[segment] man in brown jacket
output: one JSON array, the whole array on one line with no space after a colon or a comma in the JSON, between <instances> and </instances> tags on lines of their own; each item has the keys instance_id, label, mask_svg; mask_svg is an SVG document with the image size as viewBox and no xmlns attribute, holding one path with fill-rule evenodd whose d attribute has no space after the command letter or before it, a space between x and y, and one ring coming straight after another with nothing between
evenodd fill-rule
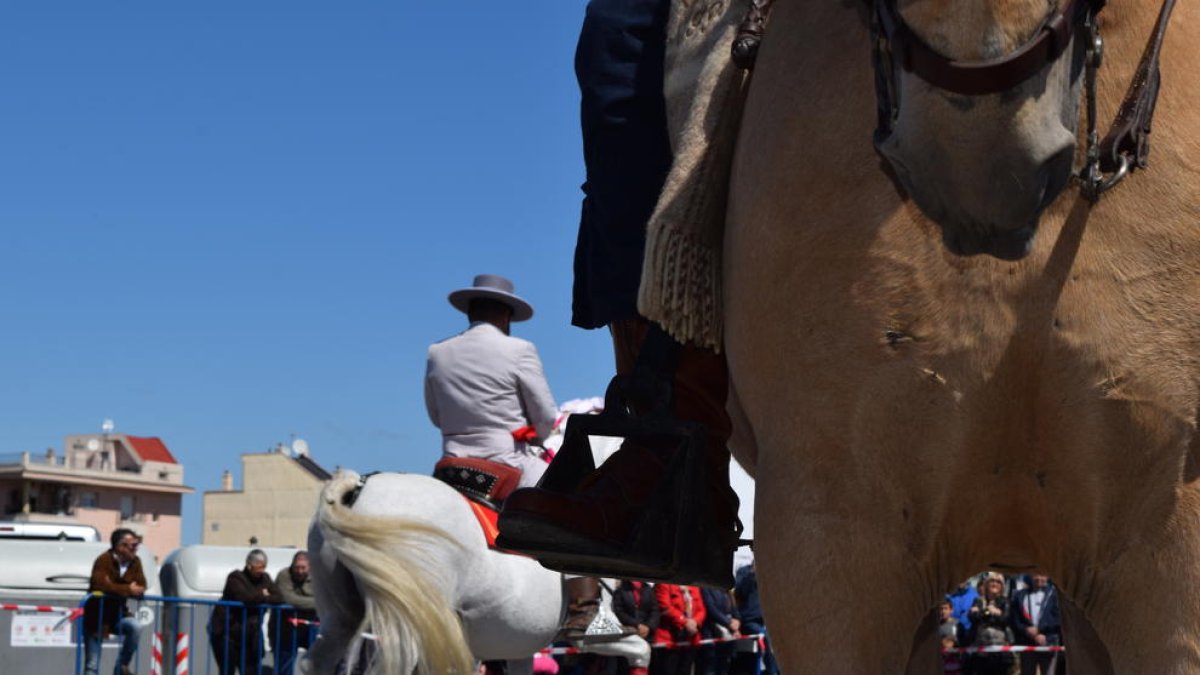
<instances>
[{"instance_id":1,"label":"man in brown jacket","mask_svg":"<svg viewBox=\"0 0 1200 675\"><path fill-rule=\"evenodd\" d=\"M103 553L94 561L88 590L90 594L84 609L85 675L98 675L102 641L105 637L115 633L121 636L122 642L117 662L114 668L114 675L128 675L132 673L130 665L138 646L140 627L126 607L126 599L144 596L146 581L141 563L136 554L140 539L131 529L121 528L112 532L110 539L111 549Z\"/></svg>"}]
</instances>

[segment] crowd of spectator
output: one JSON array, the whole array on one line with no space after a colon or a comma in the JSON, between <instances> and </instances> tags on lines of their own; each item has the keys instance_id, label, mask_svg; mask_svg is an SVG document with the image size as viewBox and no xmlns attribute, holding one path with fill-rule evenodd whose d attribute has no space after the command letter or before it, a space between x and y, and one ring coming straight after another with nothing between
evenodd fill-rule
<instances>
[{"instance_id":1,"label":"crowd of spectator","mask_svg":"<svg viewBox=\"0 0 1200 675\"><path fill-rule=\"evenodd\" d=\"M1011 652L997 651L963 654L956 650L960 647L1053 647L1062 645L1061 620L1057 590L1047 576L1039 575L1005 577L997 572L987 572L963 582L936 607L944 662L944 672L968 675L1056 675L1065 669L1065 653L1060 651L1034 650Z\"/></svg>"},{"instance_id":2,"label":"crowd of spectator","mask_svg":"<svg viewBox=\"0 0 1200 675\"><path fill-rule=\"evenodd\" d=\"M778 671L771 656L759 601L756 571L752 563L737 570L735 588L727 590L638 581L621 581L614 590L611 604L613 612L621 624L655 646L648 666L627 663L623 658L590 656L566 663L560 672L614 675L746 675L756 673L776 675ZM743 636L762 636L761 639L737 639Z\"/></svg>"},{"instance_id":3,"label":"crowd of spectator","mask_svg":"<svg viewBox=\"0 0 1200 675\"><path fill-rule=\"evenodd\" d=\"M620 658L588 657L559 671L594 675L778 675L759 601L756 570L752 562L738 570L732 591L629 580L619 582L612 594L611 610L620 623L653 646L650 664L631 664ZM1056 587L1045 575L1007 576L990 571L964 581L935 607L945 673L956 675L1057 675L1065 670L1065 652L1050 650L960 650L965 648L1062 646L1061 615ZM229 573L221 599L207 625L219 673L254 672L265 650L261 643L263 610L284 604L268 637L277 660L273 672L284 674L292 672L296 650L309 647L317 620L306 552L297 551L290 565L272 579L267 573L266 553L256 548L249 553L244 567ZM96 559L90 588L98 593L85 605L85 673L98 673L100 640L107 634L119 634L124 638L115 668L116 675L131 673L131 660L137 647L138 630L123 599L141 597L146 585L135 553L140 540L131 530L119 529L112 534L111 549Z\"/></svg>"}]
</instances>

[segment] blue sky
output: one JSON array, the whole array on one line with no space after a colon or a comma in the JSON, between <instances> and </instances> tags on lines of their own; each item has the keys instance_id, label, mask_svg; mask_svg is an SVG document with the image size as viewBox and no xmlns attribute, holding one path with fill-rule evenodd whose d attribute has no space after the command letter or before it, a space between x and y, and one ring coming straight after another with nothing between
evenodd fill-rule
<instances>
[{"instance_id":1,"label":"blue sky","mask_svg":"<svg viewBox=\"0 0 1200 675\"><path fill-rule=\"evenodd\" d=\"M583 174L572 58L585 0L538 0L515 3L368 1L344 2L244 2L4 3L0 13L0 280L0 454L60 447L66 434L97 432L106 417L123 433L160 436L185 467L187 481L198 493L185 499L185 544L200 540L200 492L217 488L224 468L240 473L239 457L301 436L323 466L427 472L440 454L439 436L425 415L421 390L426 346L466 326L444 298L479 272L505 274L538 310L513 332L537 343L558 400L602 394L612 368L607 334L569 327L571 264Z\"/></svg>"}]
</instances>

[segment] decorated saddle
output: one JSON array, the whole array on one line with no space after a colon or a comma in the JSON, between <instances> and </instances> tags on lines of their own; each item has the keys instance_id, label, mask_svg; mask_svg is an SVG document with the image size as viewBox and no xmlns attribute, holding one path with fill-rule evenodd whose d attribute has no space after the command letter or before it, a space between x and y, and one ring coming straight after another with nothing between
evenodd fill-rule
<instances>
[{"instance_id":1,"label":"decorated saddle","mask_svg":"<svg viewBox=\"0 0 1200 675\"><path fill-rule=\"evenodd\" d=\"M518 485L521 475L518 469L491 461L473 458L445 457L435 465L434 476L459 491L464 497L479 521L489 546L494 548L499 530L497 524L500 508L504 500Z\"/></svg>"}]
</instances>

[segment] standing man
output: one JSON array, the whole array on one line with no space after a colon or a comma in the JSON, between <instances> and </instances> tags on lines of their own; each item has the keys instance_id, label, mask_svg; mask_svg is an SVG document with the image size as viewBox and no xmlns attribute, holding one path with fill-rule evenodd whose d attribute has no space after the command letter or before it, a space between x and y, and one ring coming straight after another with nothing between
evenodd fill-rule
<instances>
[{"instance_id":1,"label":"standing man","mask_svg":"<svg viewBox=\"0 0 1200 675\"><path fill-rule=\"evenodd\" d=\"M1031 586L1016 592L1013 598L1010 618L1014 636L1014 642L1018 645L1042 647L1061 645L1061 616L1056 589L1046 575L1031 575ZM1021 675L1037 675L1039 668L1042 675L1054 675L1062 669L1062 652L1021 652L1020 657L1021 661Z\"/></svg>"},{"instance_id":2,"label":"standing man","mask_svg":"<svg viewBox=\"0 0 1200 675\"><path fill-rule=\"evenodd\" d=\"M274 581L284 602L295 609L282 610L279 615L279 623L268 631L276 661L274 675L291 675L298 649L310 649L317 618L311 580L309 573L309 557L306 551L297 551L289 568L280 571ZM301 621L309 623L296 623Z\"/></svg>"},{"instance_id":3,"label":"standing man","mask_svg":"<svg viewBox=\"0 0 1200 675\"><path fill-rule=\"evenodd\" d=\"M136 554L141 539L131 529L119 528L110 535L110 549L97 557L93 564L88 591L90 595L85 605L84 620L85 674L98 675L102 641L109 634L119 634L122 640L114 675L131 675L130 665L138 646L140 628L126 607L126 599L143 597L146 589L146 581L141 563Z\"/></svg>"},{"instance_id":4,"label":"standing man","mask_svg":"<svg viewBox=\"0 0 1200 675\"><path fill-rule=\"evenodd\" d=\"M548 465L531 441L548 437L558 413L535 346L530 342L510 335L511 323L531 319L534 309L514 292L513 282L501 276L484 274L475 276L473 286L449 293L449 304L468 315L469 329L429 347L425 385L425 400L430 420L442 431L444 455L485 459L522 470L521 487L535 486Z\"/></svg>"},{"instance_id":5,"label":"standing man","mask_svg":"<svg viewBox=\"0 0 1200 675\"><path fill-rule=\"evenodd\" d=\"M220 600L241 605L227 604L216 605L211 615L209 625L210 642L220 675L230 675L234 673L252 674L259 673L263 654L261 649L262 615L265 610L264 605L282 603L282 597L266 569L268 561L266 553L260 549L253 549L247 555L245 567L228 575Z\"/></svg>"},{"instance_id":6,"label":"standing man","mask_svg":"<svg viewBox=\"0 0 1200 675\"><path fill-rule=\"evenodd\" d=\"M622 625L634 629L638 636L652 643L654 634L659 627L661 612L653 586L649 583L637 580L624 579L613 594L612 601L613 612ZM644 663L629 661L628 675L648 675L648 662Z\"/></svg>"}]
</instances>

